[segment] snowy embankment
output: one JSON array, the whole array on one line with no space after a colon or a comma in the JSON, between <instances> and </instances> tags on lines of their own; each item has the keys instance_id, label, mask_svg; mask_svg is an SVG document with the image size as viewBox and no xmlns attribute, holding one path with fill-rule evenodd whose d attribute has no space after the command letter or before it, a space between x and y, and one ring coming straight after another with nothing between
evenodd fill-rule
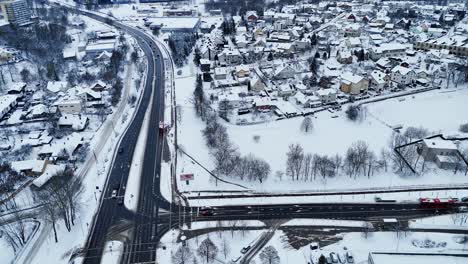
<instances>
[{"instance_id":1,"label":"snowy embankment","mask_svg":"<svg viewBox=\"0 0 468 264\"><path fill-rule=\"evenodd\" d=\"M364 221L344 220L340 220L318 219L293 219L281 225L282 227L301 226L331 226L352 227L362 227L366 222Z\"/></svg>"},{"instance_id":2,"label":"snowy embankment","mask_svg":"<svg viewBox=\"0 0 468 264\"><path fill-rule=\"evenodd\" d=\"M102 256L101 262L99 263L104 264L111 264L120 263L121 257L123 253L124 247L124 246L123 242L117 241L108 241L105 246L104 253Z\"/></svg>"},{"instance_id":3,"label":"snowy embankment","mask_svg":"<svg viewBox=\"0 0 468 264\"><path fill-rule=\"evenodd\" d=\"M344 111L332 113L326 112L318 113L313 119L313 132L306 134L300 131L302 119L298 118L248 126L237 126L222 121L226 126L231 139L243 155L250 153L267 161L271 167L270 177L263 183L243 181L233 178L227 178L228 181L239 183L247 187L249 191L281 193L288 192L302 192L338 190L372 189L376 188L385 189L402 188L414 186L433 186L450 184L457 185L468 183L462 172L455 175L450 171L435 169L419 176L404 177L392 172L390 168L386 173L383 169L369 178L364 176L348 177L342 169L337 177L324 179L318 176L315 180L302 181L293 181L284 174L280 180L276 175L276 171L284 172L286 165L286 154L290 144L298 143L302 145L305 153L311 153L331 155L339 154L343 156L351 144L359 140L365 141L373 152L379 157L382 149L388 149L388 141L393 131L390 127L401 123L405 128L411 126L421 126L435 133L443 132L447 135L459 134L458 127L463 123L468 123L468 117L462 113L468 112L468 89L437 90L397 99L391 99L366 105L369 114L363 122L352 122L347 119ZM178 173L194 173L196 178L187 185L183 182L179 182L179 189L189 196L207 195L209 191L241 191L242 189L235 186L216 182L205 169L212 171L214 167L213 159L207 147L201 132L204 128L204 122L196 116L190 104L195 78L194 76L176 78L177 90L177 104L184 105L182 123L178 128L179 144L205 168L203 168L184 155L179 154ZM260 140L253 140L256 136Z\"/></svg>"},{"instance_id":4,"label":"snowy embankment","mask_svg":"<svg viewBox=\"0 0 468 264\"><path fill-rule=\"evenodd\" d=\"M412 220L409 224L410 228L421 229L438 229L442 230L446 229L457 230L468 230L468 213L464 212L464 213L453 214L447 215L443 215L418 219Z\"/></svg>"},{"instance_id":5,"label":"snowy embankment","mask_svg":"<svg viewBox=\"0 0 468 264\"><path fill-rule=\"evenodd\" d=\"M143 163L145 152L151 111L151 107L149 107L146 112L144 118L133 154L131 166L129 171L129 175L127 179L126 189L124 197L124 204L126 208L132 211L136 212L138 204L139 194L141 179L141 174L143 167ZM149 105L153 105L152 104L153 97L150 101Z\"/></svg>"},{"instance_id":6,"label":"snowy embankment","mask_svg":"<svg viewBox=\"0 0 468 264\"><path fill-rule=\"evenodd\" d=\"M340 195L295 196L293 197L255 197L233 198L226 196L225 198L209 199L189 199L190 205L193 206L212 206L235 205L248 205L257 204L261 205L278 204L290 204L292 198L295 204L318 203L375 203L375 197L379 197L383 199L394 199L398 202L411 203L417 202L420 197L461 197L468 196L468 190L449 190L447 191L418 191L397 193L375 194L362 194Z\"/></svg>"}]
</instances>

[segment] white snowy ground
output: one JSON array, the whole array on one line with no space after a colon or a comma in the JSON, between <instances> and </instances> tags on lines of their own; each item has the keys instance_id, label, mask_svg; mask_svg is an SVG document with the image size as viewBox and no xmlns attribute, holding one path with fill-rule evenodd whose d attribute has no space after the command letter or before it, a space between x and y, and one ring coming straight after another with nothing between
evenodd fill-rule
<instances>
[{"instance_id":1,"label":"white snowy ground","mask_svg":"<svg viewBox=\"0 0 468 264\"><path fill-rule=\"evenodd\" d=\"M33 240L37 230L40 230L40 223L28 220L25 220L25 229L26 243L23 247L18 249L17 256L21 256L24 255L25 250L29 247ZM15 258L15 254L13 250L5 239L0 239L0 263L10 263ZM9 225L12 229L16 228L11 224L9 224L1 228L8 231ZM6 235L2 233L5 231L0 231L0 238L1 238Z\"/></svg>"},{"instance_id":2,"label":"white snowy ground","mask_svg":"<svg viewBox=\"0 0 468 264\"><path fill-rule=\"evenodd\" d=\"M400 124L407 126L422 126L436 133L442 132L448 135L459 134L458 129L461 123L468 123L468 118L464 113L468 112L468 88L453 90L438 90L407 97L404 101L392 99L367 105L368 111L367 119L359 123L348 121L343 111L332 114L327 111L316 114L314 120L314 131L308 135L300 131L302 117L248 126L237 126L222 121L227 127L230 138L243 154L252 153L256 156L264 159L270 164L272 172L268 180L263 184L243 182L232 179L225 180L241 184L251 190L273 192L296 191L308 191L330 189L344 189L454 183L467 183L467 178L461 174L455 175L451 172L437 169L419 177L402 177L392 172L380 172L369 179L365 176L352 179L343 174L331 179L310 181L290 181L284 175L281 181L274 176L276 171L285 171L286 153L290 144L299 143L304 147L304 152L332 155L339 154L344 155L348 147L355 141L364 140L376 154L388 146L388 141L393 131L389 126ZM178 130L178 143L188 153L209 170L214 170L214 164L201 132L205 125L195 114L190 102L195 80L193 64L184 67L182 76L176 76L176 94L177 104L182 106L183 118ZM191 192L214 190L243 190L237 186L216 182L209 174L186 156L179 154L177 173L195 173L195 179L188 184L178 181L180 191ZM260 136L260 141L254 142L253 136ZM339 118L330 118L337 113Z\"/></svg>"},{"instance_id":3,"label":"white snowy ground","mask_svg":"<svg viewBox=\"0 0 468 264\"><path fill-rule=\"evenodd\" d=\"M319 196L305 196L285 197L281 197L233 198L205 199L197 199L189 200L191 206L212 206L235 205L249 205L256 204L260 205L277 204L289 204L292 202L296 204L313 203L322 203L326 202L331 203L351 203L355 202L370 203L375 203L375 197L380 197L383 199L394 199L398 202L412 203L416 203L420 197L463 197L468 196L468 190L453 190L449 191L426 191L420 192L418 191L412 192L378 194L356 195L331 195L327 196L323 195Z\"/></svg>"},{"instance_id":4,"label":"white snowy ground","mask_svg":"<svg viewBox=\"0 0 468 264\"><path fill-rule=\"evenodd\" d=\"M367 240L362 233L348 233L342 234L342 240L336 243L314 251L310 250L308 245L296 250L289 245L283 231L277 231L274 236L267 245L273 245L278 251L282 264L306 263L312 258L315 264L321 254L328 256L330 252L334 252L338 254L344 254L348 251L352 252L355 259L355 263L367 263L368 256L369 252L376 251L420 252L437 253L445 252L450 253L460 252L464 249L464 245L455 242L459 235L436 233L414 233L400 234L400 239L395 232L380 232L370 233ZM428 249L417 247L413 243L417 244L427 239L429 239L437 243L447 242L446 247L432 248ZM460 264L464 262L458 262L455 260L451 263ZM256 261L261 263L257 254ZM348 248L345 251L344 247Z\"/></svg>"},{"instance_id":5,"label":"white snowy ground","mask_svg":"<svg viewBox=\"0 0 468 264\"><path fill-rule=\"evenodd\" d=\"M196 251L200 243L209 236L213 243L218 247L219 251L216 257L219 263L226 263L232 260L236 260L242 256L241 249L246 246L253 243L257 239L259 238L263 231L261 230L250 230L248 231L226 231L209 233L208 235L203 235L187 240L187 244L198 260L198 263L204 263L202 258L197 255ZM161 246L158 247L157 253L158 263L173 263L171 257L177 250L181 244L176 242L179 231L173 231L166 233L161 240ZM225 239L229 249L225 257L221 249L221 243ZM161 247L166 246L165 250Z\"/></svg>"}]
</instances>

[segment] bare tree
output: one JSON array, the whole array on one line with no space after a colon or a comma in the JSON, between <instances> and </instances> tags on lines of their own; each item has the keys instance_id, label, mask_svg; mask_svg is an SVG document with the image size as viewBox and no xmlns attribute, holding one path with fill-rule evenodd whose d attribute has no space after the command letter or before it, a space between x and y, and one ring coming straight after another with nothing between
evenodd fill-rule
<instances>
[{"instance_id":1,"label":"bare tree","mask_svg":"<svg viewBox=\"0 0 468 264\"><path fill-rule=\"evenodd\" d=\"M307 153L304 157L303 162L303 178L306 182L308 180L312 173L312 162L313 156L311 153Z\"/></svg>"},{"instance_id":2,"label":"bare tree","mask_svg":"<svg viewBox=\"0 0 468 264\"><path fill-rule=\"evenodd\" d=\"M261 252L259 256L263 264L279 264L280 262L280 258L277 251L272 245L265 247Z\"/></svg>"},{"instance_id":3,"label":"bare tree","mask_svg":"<svg viewBox=\"0 0 468 264\"><path fill-rule=\"evenodd\" d=\"M410 142L417 140L422 139L428 136L429 135L429 131L426 129L422 127L409 127L405 130L404 134L405 138L406 136Z\"/></svg>"},{"instance_id":4,"label":"bare tree","mask_svg":"<svg viewBox=\"0 0 468 264\"><path fill-rule=\"evenodd\" d=\"M172 254L172 263L175 264L188 264L189 262L194 256L192 252L188 246L180 246L175 253Z\"/></svg>"},{"instance_id":5,"label":"bare tree","mask_svg":"<svg viewBox=\"0 0 468 264\"><path fill-rule=\"evenodd\" d=\"M218 249L214 243L212 242L210 238L206 238L206 239L202 241L197 250L197 254L202 258L204 259L204 262L209 263L213 262L216 257L218 253Z\"/></svg>"},{"instance_id":6,"label":"bare tree","mask_svg":"<svg viewBox=\"0 0 468 264\"><path fill-rule=\"evenodd\" d=\"M223 254L225 259L227 259L227 257L229 254L231 249L229 244L227 240L224 237L221 242L221 251Z\"/></svg>"},{"instance_id":7,"label":"bare tree","mask_svg":"<svg viewBox=\"0 0 468 264\"><path fill-rule=\"evenodd\" d=\"M312 119L308 116L304 118L301 124L301 131L305 133L308 133L312 131L313 129L313 124Z\"/></svg>"},{"instance_id":8,"label":"bare tree","mask_svg":"<svg viewBox=\"0 0 468 264\"><path fill-rule=\"evenodd\" d=\"M373 229L373 225L369 222L364 222L362 226L363 230L363 234L364 238L368 239L367 238L371 235L370 234Z\"/></svg>"},{"instance_id":9,"label":"bare tree","mask_svg":"<svg viewBox=\"0 0 468 264\"><path fill-rule=\"evenodd\" d=\"M292 180L298 180L302 169L303 162L304 156L304 152L302 146L298 144L293 144L289 145L289 150L287 154L287 161L286 168L287 174L291 176Z\"/></svg>"}]
</instances>

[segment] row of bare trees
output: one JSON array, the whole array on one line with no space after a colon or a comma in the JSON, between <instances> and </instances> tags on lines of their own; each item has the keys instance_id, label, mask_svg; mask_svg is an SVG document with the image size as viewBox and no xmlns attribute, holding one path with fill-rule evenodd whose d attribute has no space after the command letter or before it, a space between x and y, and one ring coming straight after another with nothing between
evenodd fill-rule
<instances>
[{"instance_id":1,"label":"row of bare trees","mask_svg":"<svg viewBox=\"0 0 468 264\"><path fill-rule=\"evenodd\" d=\"M207 120L205 129L203 130L203 134L208 146L212 151L215 160L216 168L215 170L217 174L228 176L236 176L242 180L257 181L257 180L261 183L267 178L271 171L270 166L267 162L251 154L244 156L241 155L237 148L230 140L226 127L219 123L215 114L210 114L210 116Z\"/></svg>"},{"instance_id":2,"label":"row of bare trees","mask_svg":"<svg viewBox=\"0 0 468 264\"><path fill-rule=\"evenodd\" d=\"M73 171L68 168L63 171L57 173L43 186L35 193L36 197L43 206L43 212L46 218L52 225L54 233L55 242L58 243L57 230L57 223L59 220L63 220L64 225L69 232L70 232L76 221L76 213L78 209L78 196L82 193L83 189L82 179L78 177L75 177Z\"/></svg>"}]
</instances>

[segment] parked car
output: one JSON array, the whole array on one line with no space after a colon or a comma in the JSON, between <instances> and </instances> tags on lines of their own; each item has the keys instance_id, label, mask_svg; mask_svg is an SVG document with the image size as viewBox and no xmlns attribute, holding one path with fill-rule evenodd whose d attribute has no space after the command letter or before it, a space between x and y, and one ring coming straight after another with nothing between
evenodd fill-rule
<instances>
[{"instance_id":1,"label":"parked car","mask_svg":"<svg viewBox=\"0 0 468 264\"><path fill-rule=\"evenodd\" d=\"M461 200L461 202L468 202L468 197L462 197Z\"/></svg>"},{"instance_id":2,"label":"parked car","mask_svg":"<svg viewBox=\"0 0 468 264\"><path fill-rule=\"evenodd\" d=\"M348 251L346 254L347 258L347 262L350 263L354 263L354 258L351 252Z\"/></svg>"},{"instance_id":3,"label":"parked car","mask_svg":"<svg viewBox=\"0 0 468 264\"><path fill-rule=\"evenodd\" d=\"M319 249L319 244L315 242L314 242L310 244L310 248L311 250L315 250Z\"/></svg>"},{"instance_id":4,"label":"parked car","mask_svg":"<svg viewBox=\"0 0 468 264\"><path fill-rule=\"evenodd\" d=\"M332 252L328 255L330 255L330 260L331 258L332 263L338 263L338 258L336 253L334 252Z\"/></svg>"},{"instance_id":5,"label":"parked car","mask_svg":"<svg viewBox=\"0 0 468 264\"><path fill-rule=\"evenodd\" d=\"M241 253L244 254L248 252L250 250L251 246L249 246L251 245L247 246L241 249Z\"/></svg>"}]
</instances>

